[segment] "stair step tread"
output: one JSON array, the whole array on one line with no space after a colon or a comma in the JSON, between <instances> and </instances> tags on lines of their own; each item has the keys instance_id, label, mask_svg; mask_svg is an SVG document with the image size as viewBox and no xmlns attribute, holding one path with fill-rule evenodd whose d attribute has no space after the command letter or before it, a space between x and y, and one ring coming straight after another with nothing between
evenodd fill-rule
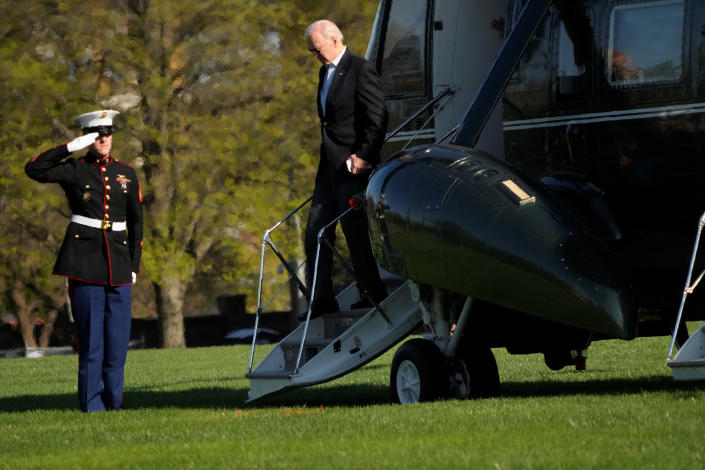
<instances>
[{"instance_id":1,"label":"stair step tread","mask_svg":"<svg viewBox=\"0 0 705 470\"><path fill-rule=\"evenodd\" d=\"M275 379L288 378L294 374L294 369L289 370L273 371L253 371L246 374L245 377L249 379L256 378L264 379L269 378Z\"/></svg>"},{"instance_id":2,"label":"stair step tread","mask_svg":"<svg viewBox=\"0 0 705 470\"><path fill-rule=\"evenodd\" d=\"M668 365L672 367L701 366L705 365L705 358L701 359L692 360L683 360L681 361L677 360L673 360L669 361Z\"/></svg>"},{"instance_id":3,"label":"stair step tread","mask_svg":"<svg viewBox=\"0 0 705 470\"><path fill-rule=\"evenodd\" d=\"M332 342L334 338L310 338L312 339L307 338L303 346L326 346ZM290 346L295 345L298 347L300 344L300 339L294 340L290 339L286 339L280 342L281 346Z\"/></svg>"},{"instance_id":4,"label":"stair step tread","mask_svg":"<svg viewBox=\"0 0 705 470\"><path fill-rule=\"evenodd\" d=\"M328 313L316 318L331 319L343 318L356 317L361 317L365 315L370 309L350 309L348 310L343 310L335 312Z\"/></svg>"}]
</instances>

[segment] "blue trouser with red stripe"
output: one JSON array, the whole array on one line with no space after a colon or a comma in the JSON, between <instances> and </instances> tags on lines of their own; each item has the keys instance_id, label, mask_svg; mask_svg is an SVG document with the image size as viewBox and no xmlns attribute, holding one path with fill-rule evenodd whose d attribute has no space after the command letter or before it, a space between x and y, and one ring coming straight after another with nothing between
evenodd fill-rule
<instances>
[{"instance_id":1,"label":"blue trouser with red stripe","mask_svg":"<svg viewBox=\"0 0 705 470\"><path fill-rule=\"evenodd\" d=\"M131 318L131 285L113 286L90 284L70 279L69 284L69 292L78 334L79 365L78 372L78 391L80 409L87 412L111 410L119 410L122 406L122 396L124 380L124 368L130 334Z\"/></svg>"}]
</instances>

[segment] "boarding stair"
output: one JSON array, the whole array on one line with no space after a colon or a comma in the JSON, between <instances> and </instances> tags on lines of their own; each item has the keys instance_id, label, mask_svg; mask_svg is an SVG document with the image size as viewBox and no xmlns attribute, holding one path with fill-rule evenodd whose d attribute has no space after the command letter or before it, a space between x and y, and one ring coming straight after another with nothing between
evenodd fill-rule
<instances>
[{"instance_id":1,"label":"boarding stair","mask_svg":"<svg viewBox=\"0 0 705 470\"><path fill-rule=\"evenodd\" d=\"M326 382L342 376L359 368L381 355L407 336L421 323L421 312L417 303L412 298L411 289L407 280L376 307L366 310L355 310L347 309L322 316L301 324L272 349L257 367L245 376L251 380L247 404L278 392ZM352 284L336 298L341 306L348 303L344 299L356 285Z\"/></svg>"},{"instance_id":2,"label":"boarding stair","mask_svg":"<svg viewBox=\"0 0 705 470\"><path fill-rule=\"evenodd\" d=\"M335 296L341 310L312 319L310 306L306 319L274 347L254 369L253 365L259 320L272 300L262 303L262 290L266 248L270 247L290 274L288 282L294 280L305 297L310 295L298 276L298 269L292 269L278 250L271 237L272 233L311 200L309 199L264 233L262 240L258 303L248 372L246 376L250 381L247 403L251 403L273 394L293 389L327 382L356 370L381 355L407 336L421 324L422 315L417 293L411 283L401 278L389 275L383 277L390 295L379 303L369 299L372 307L364 309L351 309L352 305L367 296L356 280ZM335 224L360 202L351 200L351 207L319 232L316 262L317 269L321 243L329 243L323 234L326 229L334 229ZM335 255L342 258L335 248L329 244ZM310 297L315 299L315 291L311 291ZM312 285L316 285L315 274ZM344 267L353 273L343 262Z\"/></svg>"},{"instance_id":3,"label":"boarding stair","mask_svg":"<svg viewBox=\"0 0 705 470\"><path fill-rule=\"evenodd\" d=\"M705 275L704 270L695 281L691 283L692 275L702 231L705 226L705 213L700 219L685 286L681 300L674 330L668 353L667 364L671 369L674 380L683 381L705 380L705 323L680 346L676 355L672 357L673 352L681 325L683 313L687 296L692 293Z\"/></svg>"}]
</instances>

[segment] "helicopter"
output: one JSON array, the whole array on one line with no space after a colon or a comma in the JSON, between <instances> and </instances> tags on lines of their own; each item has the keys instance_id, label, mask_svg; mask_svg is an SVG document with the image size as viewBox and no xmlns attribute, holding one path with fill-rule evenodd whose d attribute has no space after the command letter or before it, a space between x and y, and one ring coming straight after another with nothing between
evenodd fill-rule
<instances>
[{"instance_id":1,"label":"helicopter","mask_svg":"<svg viewBox=\"0 0 705 470\"><path fill-rule=\"evenodd\" d=\"M279 360L277 386L250 391L252 400L276 391L326 381L358 368L404 339L420 323L426 331L425 337L410 339L396 350L390 373L390 391L395 402L411 403L449 396L468 398L498 395L501 383L492 348L505 348L512 354L542 353L549 369L586 368L587 351L592 341L670 335L689 259L694 227L705 206L705 152L705 5L694 0L507 0L381 0L366 55L380 70L391 127L385 146L385 161L372 172L364 198L374 255L382 269L406 281L401 288L346 331L310 352L306 368L329 371L306 380L301 373L308 323L291 337L301 342L296 363ZM684 318L703 321L703 298L695 293ZM673 336L680 346L688 340L688 331L682 323ZM373 348L365 350L365 338L373 336ZM313 328L322 339L323 326Z\"/></svg>"}]
</instances>

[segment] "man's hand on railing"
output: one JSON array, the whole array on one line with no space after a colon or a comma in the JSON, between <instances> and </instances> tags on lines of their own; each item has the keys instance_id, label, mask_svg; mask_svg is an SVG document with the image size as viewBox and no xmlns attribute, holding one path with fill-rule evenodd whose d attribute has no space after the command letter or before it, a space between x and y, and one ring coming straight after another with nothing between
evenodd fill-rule
<instances>
[{"instance_id":1,"label":"man's hand on railing","mask_svg":"<svg viewBox=\"0 0 705 470\"><path fill-rule=\"evenodd\" d=\"M351 154L346 161L348 171L354 175L360 174L371 167L370 163L354 154Z\"/></svg>"}]
</instances>

